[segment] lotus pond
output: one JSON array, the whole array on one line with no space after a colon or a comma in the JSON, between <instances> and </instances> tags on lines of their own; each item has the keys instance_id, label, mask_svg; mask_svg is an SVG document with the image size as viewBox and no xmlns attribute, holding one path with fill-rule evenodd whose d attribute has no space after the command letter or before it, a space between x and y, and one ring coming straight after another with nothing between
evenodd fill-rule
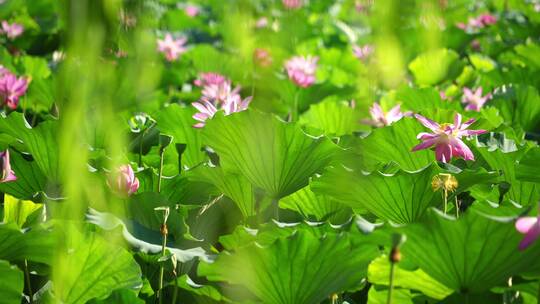
<instances>
[{"instance_id":1,"label":"lotus pond","mask_svg":"<svg viewBox=\"0 0 540 304\"><path fill-rule=\"evenodd\" d=\"M226 0L0 0L0 303L171 303L368 304L495 303L537 303L540 292L540 92L540 1L536 0Z\"/></svg>"}]
</instances>

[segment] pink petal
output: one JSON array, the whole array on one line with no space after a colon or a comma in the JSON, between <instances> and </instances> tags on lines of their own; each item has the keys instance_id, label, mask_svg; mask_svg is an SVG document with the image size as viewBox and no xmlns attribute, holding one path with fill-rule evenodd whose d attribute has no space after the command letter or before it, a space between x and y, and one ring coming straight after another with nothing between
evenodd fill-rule
<instances>
[{"instance_id":1,"label":"pink petal","mask_svg":"<svg viewBox=\"0 0 540 304\"><path fill-rule=\"evenodd\" d=\"M440 127L440 125L432 120L429 119L421 115L417 114L415 114L414 117L421 123L426 127L432 130L433 131L437 131Z\"/></svg>"},{"instance_id":2,"label":"pink petal","mask_svg":"<svg viewBox=\"0 0 540 304\"><path fill-rule=\"evenodd\" d=\"M525 235L525 236L522 240L519 245L519 249L522 250L526 249L529 246L540 236L540 225L534 225Z\"/></svg>"},{"instance_id":3,"label":"pink petal","mask_svg":"<svg viewBox=\"0 0 540 304\"><path fill-rule=\"evenodd\" d=\"M538 218L536 217L521 217L516 221L515 226L518 232L525 234L538 222Z\"/></svg>"},{"instance_id":4,"label":"pink petal","mask_svg":"<svg viewBox=\"0 0 540 304\"><path fill-rule=\"evenodd\" d=\"M429 148L434 145L435 145L437 139L435 138L433 139L428 139L412 148L412 151L416 151Z\"/></svg>"},{"instance_id":5,"label":"pink petal","mask_svg":"<svg viewBox=\"0 0 540 304\"><path fill-rule=\"evenodd\" d=\"M450 162L450 161L452 157L452 148L450 144L438 144L435 149L436 157L437 160L446 163Z\"/></svg>"}]
</instances>

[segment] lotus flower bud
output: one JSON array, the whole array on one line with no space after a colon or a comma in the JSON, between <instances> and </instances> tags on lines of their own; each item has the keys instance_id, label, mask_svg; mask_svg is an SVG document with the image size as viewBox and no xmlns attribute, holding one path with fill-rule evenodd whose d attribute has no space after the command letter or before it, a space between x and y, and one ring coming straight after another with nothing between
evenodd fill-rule
<instances>
[{"instance_id":1,"label":"lotus flower bud","mask_svg":"<svg viewBox=\"0 0 540 304\"><path fill-rule=\"evenodd\" d=\"M131 195L137 191L139 187L139 181L130 165L126 164L119 167L114 173L109 176L108 183L109 187L116 193L119 195L126 197Z\"/></svg>"}]
</instances>

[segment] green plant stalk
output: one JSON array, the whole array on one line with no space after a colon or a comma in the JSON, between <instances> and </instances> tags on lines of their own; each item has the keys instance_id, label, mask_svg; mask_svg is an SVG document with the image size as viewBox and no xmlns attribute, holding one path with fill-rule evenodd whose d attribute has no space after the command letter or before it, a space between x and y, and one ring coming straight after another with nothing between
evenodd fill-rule
<instances>
[{"instance_id":1,"label":"green plant stalk","mask_svg":"<svg viewBox=\"0 0 540 304\"><path fill-rule=\"evenodd\" d=\"M455 196L455 202L456 214L456 218L459 218L459 206L457 198L457 196Z\"/></svg>"},{"instance_id":2,"label":"green plant stalk","mask_svg":"<svg viewBox=\"0 0 540 304\"><path fill-rule=\"evenodd\" d=\"M448 213L447 212L448 194L446 189L443 189L444 205L444 214Z\"/></svg>"},{"instance_id":3,"label":"green plant stalk","mask_svg":"<svg viewBox=\"0 0 540 304\"><path fill-rule=\"evenodd\" d=\"M31 285L30 276L28 269L28 264L26 259L24 259L24 270L26 282L29 294L30 304L34 303L33 302L33 293Z\"/></svg>"},{"instance_id":4,"label":"green plant stalk","mask_svg":"<svg viewBox=\"0 0 540 304\"><path fill-rule=\"evenodd\" d=\"M178 278L175 274L175 285L172 301L171 303L174 304L176 304L177 300L178 290Z\"/></svg>"},{"instance_id":5,"label":"green plant stalk","mask_svg":"<svg viewBox=\"0 0 540 304\"><path fill-rule=\"evenodd\" d=\"M390 268L389 281L389 286L387 300L387 304L391 304L392 302L392 293L394 286L394 278L395 264L396 263L391 260Z\"/></svg>"},{"instance_id":6,"label":"green plant stalk","mask_svg":"<svg viewBox=\"0 0 540 304\"><path fill-rule=\"evenodd\" d=\"M160 155L160 165L159 170L158 187L158 193L160 193L161 189L161 185L163 172L164 154L164 150L162 149L161 148Z\"/></svg>"},{"instance_id":7,"label":"green plant stalk","mask_svg":"<svg viewBox=\"0 0 540 304\"><path fill-rule=\"evenodd\" d=\"M141 167L142 165L142 155L143 143L144 137L146 133L146 128L142 133L141 135L139 147L139 151L138 166Z\"/></svg>"},{"instance_id":8,"label":"green plant stalk","mask_svg":"<svg viewBox=\"0 0 540 304\"><path fill-rule=\"evenodd\" d=\"M163 298L162 294L164 273L164 267L163 263L161 263L160 268L159 287L157 295L160 304L162 303ZM162 255L160 256L164 257L165 255L165 251L167 239L167 235L165 232L163 235L162 251Z\"/></svg>"},{"instance_id":9,"label":"green plant stalk","mask_svg":"<svg viewBox=\"0 0 540 304\"><path fill-rule=\"evenodd\" d=\"M293 107L291 113L291 121L297 121L298 119L299 114L298 103L298 99L300 91L297 87L295 90L295 91L293 103Z\"/></svg>"}]
</instances>

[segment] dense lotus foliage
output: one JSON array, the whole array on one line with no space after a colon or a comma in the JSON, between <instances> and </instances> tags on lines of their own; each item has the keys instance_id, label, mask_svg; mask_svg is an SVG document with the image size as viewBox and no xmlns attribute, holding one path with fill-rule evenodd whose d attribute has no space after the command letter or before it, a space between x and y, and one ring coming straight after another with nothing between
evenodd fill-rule
<instances>
[{"instance_id":1,"label":"dense lotus foliage","mask_svg":"<svg viewBox=\"0 0 540 304\"><path fill-rule=\"evenodd\" d=\"M0 0L0 303L268 303L272 304L487 303L537 303L540 290L540 94L540 0L444 1L372 0Z\"/></svg>"}]
</instances>

